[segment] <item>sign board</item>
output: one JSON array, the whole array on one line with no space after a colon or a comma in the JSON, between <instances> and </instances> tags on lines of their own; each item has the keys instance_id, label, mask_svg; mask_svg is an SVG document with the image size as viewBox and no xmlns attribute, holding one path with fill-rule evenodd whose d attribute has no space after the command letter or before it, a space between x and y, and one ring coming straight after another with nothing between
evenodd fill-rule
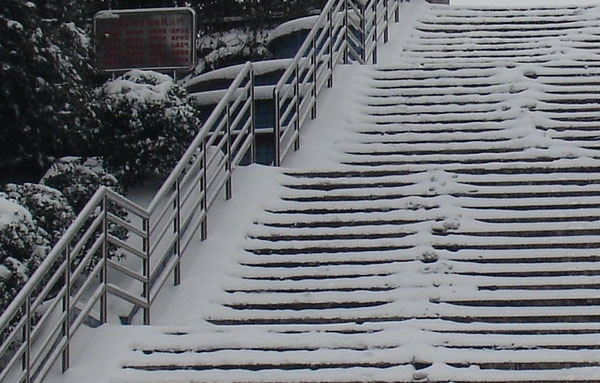
<instances>
[{"instance_id":1,"label":"sign board","mask_svg":"<svg viewBox=\"0 0 600 383\"><path fill-rule=\"evenodd\" d=\"M196 15L194 10L190 8L155 8L151 9L121 10L100 11L94 17L94 30L97 67L106 71L117 71L128 70L133 68L163 70L189 69L194 66L196 57L195 41L196 31Z\"/></svg>"}]
</instances>

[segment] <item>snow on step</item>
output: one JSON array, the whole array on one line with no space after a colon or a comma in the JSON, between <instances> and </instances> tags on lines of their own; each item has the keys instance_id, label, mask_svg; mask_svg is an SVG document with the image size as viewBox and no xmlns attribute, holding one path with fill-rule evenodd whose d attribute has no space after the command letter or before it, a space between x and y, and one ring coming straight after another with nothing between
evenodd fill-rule
<instances>
[{"instance_id":1,"label":"snow on step","mask_svg":"<svg viewBox=\"0 0 600 383\"><path fill-rule=\"evenodd\" d=\"M597 362L600 340L600 157L599 145L600 99L596 93L600 82L600 7L543 7L521 10L432 6L421 12L396 59L360 71L356 78L367 83L357 96L361 118L348 126L355 134L345 136L336 169L282 169L280 197L255 218L234 266L228 270L223 293L214 298L220 309L204 314L210 329L156 330L155 336L140 339L125 359L115 382L466 382L600 382L600 368Z\"/></svg>"}]
</instances>

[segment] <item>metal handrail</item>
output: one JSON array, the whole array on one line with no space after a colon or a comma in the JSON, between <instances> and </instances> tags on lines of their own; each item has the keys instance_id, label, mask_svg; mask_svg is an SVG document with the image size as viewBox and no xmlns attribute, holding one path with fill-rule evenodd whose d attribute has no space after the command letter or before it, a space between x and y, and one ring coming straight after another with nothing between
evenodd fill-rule
<instances>
[{"instance_id":1,"label":"metal handrail","mask_svg":"<svg viewBox=\"0 0 600 383\"><path fill-rule=\"evenodd\" d=\"M251 162L255 162L255 97L254 66L248 62L242 68L173 170L154 197L148 207L144 208L106 187L100 187L0 317L0 382L40 383L54 364L61 357L63 371L69 368L71 340L81 325L87 322L98 324L107 323L109 304L129 312L124 320L129 323L139 310L143 310L143 324L150 324L150 309L155 298L172 274L174 284L180 284L180 258L199 231L202 240L208 235L207 220L208 209L224 189L226 200L232 196L232 172L248 155ZM310 33L274 89L275 111L275 165L279 165L291 147L298 148L299 130L306 119L316 117L317 96L325 86L332 86L333 70L339 62L376 62L376 45L382 35L387 42L388 15L394 11L398 22L399 0L329 0ZM363 20L369 9L375 13L368 23ZM361 45L356 46L356 36L360 37ZM128 233L127 240L122 237L123 231ZM121 257L125 260L115 261L112 257Z\"/></svg>"},{"instance_id":2,"label":"metal handrail","mask_svg":"<svg viewBox=\"0 0 600 383\"><path fill-rule=\"evenodd\" d=\"M310 113L312 119L316 114L317 97L326 83L329 88L332 84L333 70L343 56L343 63L354 61L361 63L377 63L377 43L383 38L384 42L388 41L389 17L391 13L395 13L395 22L399 21L399 0L333 0L328 2L292 61L278 82L273 91L275 106L275 115L274 134L275 152L274 165L279 166L288 153L299 148L299 130ZM341 44L335 44L341 40Z\"/></svg>"}]
</instances>

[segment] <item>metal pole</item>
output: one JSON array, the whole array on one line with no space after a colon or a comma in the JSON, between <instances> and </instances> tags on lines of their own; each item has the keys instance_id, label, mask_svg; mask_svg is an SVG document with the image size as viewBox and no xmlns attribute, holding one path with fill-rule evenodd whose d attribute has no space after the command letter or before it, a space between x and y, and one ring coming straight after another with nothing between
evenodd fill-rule
<instances>
[{"instance_id":1,"label":"metal pole","mask_svg":"<svg viewBox=\"0 0 600 383\"><path fill-rule=\"evenodd\" d=\"M208 187L207 182L207 154L206 156L207 149L206 140L203 140L202 147L202 171L203 173L200 186L202 195L201 207L201 211L204 216L202 220L201 229L201 240L203 241L207 238L208 234L207 219L207 209L208 205L207 200Z\"/></svg>"},{"instance_id":2,"label":"metal pole","mask_svg":"<svg viewBox=\"0 0 600 383\"><path fill-rule=\"evenodd\" d=\"M279 167L281 164L280 134L281 128L280 113L279 92L276 87L273 92L273 99L275 104L275 108L274 135L274 166Z\"/></svg>"},{"instance_id":3,"label":"metal pole","mask_svg":"<svg viewBox=\"0 0 600 383\"><path fill-rule=\"evenodd\" d=\"M380 0L374 0L373 3L373 9L374 15L372 27L373 29L373 41L372 41L374 45L372 62L373 64L377 64L378 54L377 50L378 48L378 1Z\"/></svg>"},{"instance_id":4,"label":"metal pole","mask_svg":"<svg viewBox=\"0 0 600 383\"><path fill-rule=\"evenodd\" d=\"M389 40L389 0L385 0L384 7L385 5L385 10L384 21L385 25L384 36L384 43L387 43Z\"/></svg>"},{"instance_id":5,"label":"metal pole","mask_svg":"<svg viewBox=\"0 0 600 383\"><path fill-rule=\"evenodd\" d=\"M226 111L227 117L226 115L227 120L226 129L227 129L226 136L227 153L226 172L227 176L226 189L226 200L231 199L232 195L232 181L231 177L232 169L232 142L231 138L232 134L231 117L231 104L228 100Z\"/></svg>"},{"instance_id":6,"label":"metal pole","mask_svg":"<svg viewBox=\"0 0 600 383\"><path fill-rule=\"evenodd\" d=\"M367 55L366 49L367 51L366 24L366 9L367 7L361 4L361 18L360 22L361 34L361 60L362 60L361 64L366 64L367 59L366 55Z\"/></svg>"},{"instance_id":7,"label":"metal pole","mask_svg":"<svg viewBox=\"0 0 600 383\"><path fill-rule=\"evenodd\" d=\"M146 236L143 240L143 249L146 255L146 259L143 264L144 268L144 275L145 279L144 284L144 291L151 291L150 282L150 265L151 261L150 244L150 218L146 218L148 219L143 219L142 226ZM147 306L144 310L144 323L149 326L150 322L150 294L148 293L146 297L146 302Z\"/></svg>"},{"instance_id":8,"label":"metal pole","mask_svg":"<svg viewBox=\"0 0 600 383\"><path fill-rule=\"evenodd\" d=\"M345 40L347 45L351 44L348 36L349 32L348 17L348 1L351 1L349 0L345 0L344 3L344 13L345 11L344 20ZM348 52L349 48L347 47L345 48L343 58L344 64L348 64L349 62L349 56Z\"/></svg>"},{"instance_id":9,"label":"metal pole","mask_svg":"<svg viewBox=\"0 0 600 383\"><path fill-rule=\"evenodd\" d=\"M313 68L311 96L312 98L311 119L315 119L317 116L317 104L316 100L317 96L317 75L318 65L316 39L313 37L312 41L312 45L313 53L311 59Z\"/></svg>"},{"instance_id":10,"label":"metal pole","mask_svg":"<svg viewBox=\"0 0 600 383\"><path fill-rule=\"evenodd\" d=\"M147 257L142 259L142 271L144 279L143 282L143 286L142 297L145 298L145 307L143 307L143 321L144 325L150 325L150 314L151 290L150 269L150 265L151 261L149 253L150 252L149 245L146 251ZM150 229L148 224L147 234L148 232L148 244L149 242ZM133 318L131 316L130 320Z\"/></svg>"},{"instance_id":11,"label":"metal pole","mask_svg":"<svg viewBox=\"0 0 600 383\"><path fill-rule=\"evenodd\" d=\"M71 255L70 246L69 244L65 250L66 265L65 274L65 285L66 289L63 298L63 311L67 313L63 325L63 336L67 338L66 344L62 354L62 373L66 372L70 366L70 331L71 309L70 295L71 283Z\"/></svg>"},{"instance_id":12,"label":"metal pole","mask_svg":"<svg viewBox=\"0 0 600 383\"><path fill-rule=\"evenodd\" d=\"M330 88L333 86L333 70L334 66L333 57L334 53L333 48L334 50L333 23L333 7L328 12L328 25L329 29L328 38L329 43L328 48L329 59L328 68L329 70L327 83L327 87Z\"/></svg>"},{"instance_id":13,"label":"metal pole","mask_svg":"<svg viewBox=\"0 0 600 383\"><path fill-rule=\"evenodd\" d=\"M294 134L296 137L294 140L294 150L299 150L299 141L300 119L300 104L301 100L300 89L300 80L299 65L297 62L295 69L296 78L295 81L295 87L294 91L296 100L295 107L295 113Z\"/></svg>"},{"instance_id":14,"label":"metal pole","mask_svg":"<svg viewBox=\"0 0 600 383\"><path fill-rule=\"evenodd\" d=\"M108 279L108 255L109 251L108 246L108 198L106 194L102 198L103 220L103 247L103 265L102 269L101 282L103 286L103 293L101 298L100 309L100 320L102 324L107 323L107 309L108 291L107 287Z\"/></svg>"},{"instance_id":15,"label":"metal pole","mask_svg":"<svg viewBox=\"0 0 600 383\"><path fill-rule=\"evenodd\" d=\"M174 285L177 286L181 283L181 220L181 176L177 177L176 190L176 197L177 209L174 223L176 232L175 255L178 259L177 264L174 270Z\"/></svg>"},{"instance_id":16,"label":"metal pole","mask_svg":"<svg viewBox=\"0 0 600 383\"><path fill-rule=\"evenodd\" d=\"M25 309L26 321L23 328L23 335L24 341L26 345L25 352L23 356L23 366L22 366L26 373L25 376L25 383L31 383L31 349L32 351L31 342L31 324L32 320L31 315L31 296L28 296L25 305Z\"/></svg>"},{"instance_id":17,"label":"metal pole","mask_svg":"<svg viewBox=\"0 0 600 383\"><path fill-rule=\"evenodd\" d=\"M251 84L250 89L250 117L251 121L250 127L251 131L250 133L252 137L252 142L250 150L250 163L256 163L256 120L255 97L255 81L253 65L251 65L250 70L250 80Z\"/></svg>"}]
</instances>

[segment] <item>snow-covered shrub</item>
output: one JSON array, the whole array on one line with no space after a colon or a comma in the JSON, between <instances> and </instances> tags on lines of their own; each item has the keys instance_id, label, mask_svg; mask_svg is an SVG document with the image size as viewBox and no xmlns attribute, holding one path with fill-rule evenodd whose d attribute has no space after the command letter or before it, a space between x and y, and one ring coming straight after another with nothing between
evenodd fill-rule
<instances>
[{"instance_id":1,"label":"snow-covered shrub","mask_svg":"<svg viewBox=\"0 0 600 383\"><path fill-rule=\"evenodd\" d=\"M79 213L97 190L102 186L108 187L119 193L123 193L123 189L115 176L107 172L103 167L102 161L93 158L89 159L70 157L66 157L54 163L48 173L42 178L42 183L61 192L73 208L75 213Z\"/></svg>"},{"instance_id":2,"label":"snow-covered shrub","mask_svg":"<svg viewBox=\"0 0 600 383\"><path fill-rule=\"evenodd\" d=\"M47 234L38 226L28 210L15 202L7 199L5 195L0 195L0 313L7 306L42 260L48 250Z\"/></svg>"},{"instance_id":3,"label":"snow-covered shrub","mask_svg":"<svg viewBox=\"0 0 600 383\"><path fill-rule=\"evenodd\" d=\"M97 99L90 109L93 110L95 126L91 129L92 139L98 149L98 154L103 157L106 168L118 177L125 186L138 184L151 177L165 175L169 173L182 155L201 125L198 111L188 102L183 88L175 84L169 76L150 71L131 70L120 77L105 84L98 92Z\"/></svg>"},{"instance_id":4,"label":"snow-covered shrub","mask_svg":"<svg viewBox=\"0 0 600 383\"><path fill-rule=\"evenodd\" d=\"M24 263L34 262L31 264L37 264L47 249L48 244L45 239L47 234L42 231L37 225L31 213L24 207L9 199L4 195L0 195L0 263L2 263L8 258L13 258Z\"/></svg>"},{"instance_id":5,"label":"snow-covered shrub","mask_svg":"<svg viewBox=\"0 0 600 383\"><path fill-rule=\"evenodd\" d=\"M198 52L199 60L198 64L194 70L194 75L224 67L243 63L247 61L260 61L272 58L272 55L266 47L269 37L269 32L265 30L256 31L248 27L246 28L237 28L222 32L206 33L199 41Z\"/></svg>"},{"instance_id":6,"label":"snow-covered shrub","mask_svg":"<svg viewBox=\"0 0 600 383\"><path fill-rule=\"evenodd\" d=\"M0 264L0 312L3 312L6 308L16 296L25 284L28 278L28 271L23 263L11 257L9 257Z\"/></svg>"},{"instance_id":7,"label":"snow-covered shrub","mask_svg":"<svg viewBox=\"0 0 600 383\"><path fill-rule=\"evenodd\" d=\"M7 198L27 208L34 218L38 226L44 230L48 235L47 239L52 245L56 244L73 220L75 216L73 208L61 192L55 189L41 184L26 183L24 184L9 184L4 186L4 192Z\"/></svg>"},{"instance_id":8,"label":"snow-covered shrub","mask_svg":"<svg viewBox=\"0 0 600 383\"><path fill-rule=\"evenodd\" d=\"M87 159L68 157L57 161L42 179L43 184L59 190L69 202L76 213L80 212L98 189L102 186L108 187L119 193L123 193L123 189L118 181L116 177L104 170L102 161L94 158ZM111 234L122 240L126 240L128 236L127 230L110 222L108 230ZM124 209L110 205L109 211L124 220L128 221L127 213ZM121 258L121 255L113 245L109 249L109 257ZM92 216L88 222L94 221L95 216Z\"/></svg>"}]
</instances>

